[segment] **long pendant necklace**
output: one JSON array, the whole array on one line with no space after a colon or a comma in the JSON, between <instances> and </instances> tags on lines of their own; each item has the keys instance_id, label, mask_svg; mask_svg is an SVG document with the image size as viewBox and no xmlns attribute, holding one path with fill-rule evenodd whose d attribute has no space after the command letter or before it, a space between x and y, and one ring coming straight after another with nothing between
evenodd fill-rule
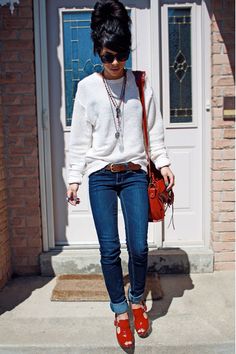
<instances>
[{"instance_id":1,"label":"long pendant necklace","mask_svg":"<svg viewBox=\"0 0 236 354\"><path fill-rule=\"evenodd\" d=\"M106 80L103 73L102 77L103 77L104 84L110 101L112 113L113 114L114 122L116 130L115 137L117 139L119 139L121 131L121 103L124 102L125 91L126 87L126 83L127 79L126 74L126 69L124 72L123 86L122 84L121 93L119 99L119 103L117 103L114 97L113 97L111 89ZM116 113L116 118L114 115L112 104L114 106Z\"/></svg>"}]
</instances>

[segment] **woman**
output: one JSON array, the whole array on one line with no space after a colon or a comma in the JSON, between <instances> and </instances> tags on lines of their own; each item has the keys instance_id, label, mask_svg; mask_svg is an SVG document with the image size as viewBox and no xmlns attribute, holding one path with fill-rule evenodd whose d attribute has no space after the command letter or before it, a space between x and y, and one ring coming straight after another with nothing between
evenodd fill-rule
<instances>
[{"instance_id":1,"label":"woman","mask_svg":"<svg viewBox=\"0 0 236 354\"><path fill-rule=\"evenodd\" d=\"M129 258L128 264L130 283L128 295L132 310L135 328L139 336L143 337L147 335L150 327L146 305L142 299L144 291L147 270L148 250L147 238L148 222L148 198L147 189L148 183L147 166L142 127L142 108L134 75L131 70L125 70L125 63L129 56L131 48L130 18L123 4L116 0L101 0L96 3L92 14L91 25L94 50L100 57L103 64L102 74L94 73L79 82L74 103L70 140L70 163L67 194L68 200L72 205L76 205L77 194L85 169L89 177L89 189L90 203L100 246L101 264L105 282L110 299L110 306L115 315L116 336L119 343L123 348L128 348L134 345L134 337L129 325L128 304L125 296L120 255L120 243L117 226L117 198L120 198L126 229L126 241ZM145 93L151 157L156 166L160 171L168 185L168 191L174 186L174 176L169 167L170 163L164 143L163 125L160 111L156 109L152 89L146 80Z\"/></svg>"}]
</instances>

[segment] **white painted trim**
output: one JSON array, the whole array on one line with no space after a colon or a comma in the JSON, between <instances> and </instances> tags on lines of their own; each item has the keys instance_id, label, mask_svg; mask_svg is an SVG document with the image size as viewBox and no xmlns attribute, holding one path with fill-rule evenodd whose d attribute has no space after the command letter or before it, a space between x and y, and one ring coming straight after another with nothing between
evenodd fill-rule
<instances>
[{"instance_id":1,"label":"white painted trim","mask_svg":"<svg viewBox=\"0 0 236 354\"><path fill-rule=\"evenodd\" d=\"M161 66L160 45L160 41L159 30L160 26L159 13L159 1L151 0L150 3L150 31L151 39L150 37L151 44L150 49L151 47L150 57L151 55L151 66L150 70L151 74L150 81L152 88L155 94L156 102L159 106L162 112L161 105L161 85L160 70ZM158 222L153 225L154 237L154 241L158 247L162 246L164 239L164 222Z\"/></svg>"},{"instance_id":2,"label":"white painted trim","mask_svg":"<svg viewBox=\"0 0 236 354\"><path fill-rule=\"evenodd\" d=\"M47 46L46 23L46 5L45 0L34 0L34 29L35 51L36 83L37 114L38 132L39 159L40 181L41 212L43 240L43 251L47 251L55 246L54 231L53 199L52 184L51 159L51 141L50 134L49 111L48 73Z\"/></svg>"}]
</instances>

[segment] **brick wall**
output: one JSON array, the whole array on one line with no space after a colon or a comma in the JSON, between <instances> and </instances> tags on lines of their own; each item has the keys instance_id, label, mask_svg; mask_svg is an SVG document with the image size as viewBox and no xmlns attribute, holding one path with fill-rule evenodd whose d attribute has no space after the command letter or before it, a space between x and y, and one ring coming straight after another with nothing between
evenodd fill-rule
<instances>
[{"instance_id":1,"label":"brick wall","mask_svg":"<svg viewBox=\"0 0 236 354\"><path fill-rule=\"evenodd\" d=\"M4 146L3 141L3 119L1 103L1 95L0 97L0 290L4 286L7 281L11 276L12 271L11 267L10 250L10 245L8 229L7 220L7 203L6 184L6 180L5 165L3 149ZM0 77L0 84L1 82L1 75ZM1 94L1 90L0 93Z\"/></svg>"},{"instance_id":2,"label":"brick wall","mask_svg":"<svg viewBox=\"0 0 236 354\"><path fill-rule=\"evenodd\" d=\"M39 182L37 127L35 89L34 48L33 35L33 15L32 0L21 0L20 5L16 6L12 16L7 5L0 8L0 62L1 70L3 123L4 135L4 154L6 158L8 218L10 242L11 246L13 274L28 274L39 273L39 261L38 256L42 250L41 218L40 213Z\"/></svg>"},{"instance_id":3,"label":"brick wall","mask_svg":"<svg viewBox=\"0 0 236 354\"><path fill-rule=\"evenodd\" d=\"M214 270L234 269L235 263L234 242L235 238L234 227L234 218L235 196L234 192L235 182L235 148L234 131L235 124L235 120L225 120L223 111L224 107L225 97L233 97L235 93L234 83L235 69L234 47L235 43L234 38L234 1L213 0L212 3L212 98L212 195L212 229L211 233L212 239L212 247L215 253Z\"/></svg>"}]
</instances>

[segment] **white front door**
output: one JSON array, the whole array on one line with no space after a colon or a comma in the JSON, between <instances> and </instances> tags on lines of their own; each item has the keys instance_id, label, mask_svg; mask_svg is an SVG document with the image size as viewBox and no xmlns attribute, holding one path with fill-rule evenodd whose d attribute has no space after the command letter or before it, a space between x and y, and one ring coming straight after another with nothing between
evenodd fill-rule
<instances>
[{"instance_id":1,"label":"white front door","mask_svg":"<svg viewBox=\"0 0 236 354\"><path fill-rule=\"evenodd\" d=\"M132 19L133 51L127 66L136 69L146 70L150 79L163 115L165 130L165 141L172 163L171 167L176 177L174 213L175 230L168 226L172 209L168 209L165 223L149 224L149 246L180 246L191 245L198 246L204 244L203 226L203 165L205 156L203 149L203 135L207 114L204 109L207 98L202 89L208 83L203 79L206 73L204 65L205 56L203 39L204 17L202 4L193 2L144 0L136 1L122 1L129 9ZM55 237L54 245L98 245L96 234L89 203L87 177L85 176L79 192L81 204L75 208L65 202L68 161L68 147L73 100L78 81L95 70L99 70L99 60L93 56L90 36L90 14L95 2L87 0L56 0L46 2L48 68L49 102L49 111L51 138L52 181ZM121 243L125 243L125 236L123 218L119 207L119 226Z\"/></svg>"}]
</instances>

